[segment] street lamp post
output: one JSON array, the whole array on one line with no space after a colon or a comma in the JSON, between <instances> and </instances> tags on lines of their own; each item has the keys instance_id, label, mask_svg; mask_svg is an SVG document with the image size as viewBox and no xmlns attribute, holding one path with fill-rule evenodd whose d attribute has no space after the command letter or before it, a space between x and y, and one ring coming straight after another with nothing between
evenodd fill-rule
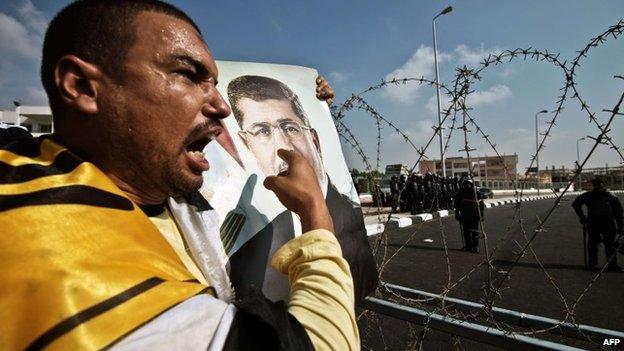
<instances>
[{"instance_id":1,"label":"street lamp post","mask_svg":"<svg viewBox=\"0 0 624 351\"><path fill-rule=\"evenodd\" d=\"M538 196L540 194L540 190L539 161L538 137L538 115L542 113L546 113L549 111L545 110L541 110L535 114L535 135L536 157L536 168L537 188L537 192Z\"/></svg>"},{"instance_id":2,"label":"street lamp post","mask_svg":"<svg viewBox=\"0 0 624 351\"><path fill-rule=\"evenodd\" d=\"M446 169L444 157L443 140L443 134L441 118L441 103L440 99L439 78L439 72L437 56L437 46L436 33L435 20L440 16L450 13L453 9L450 5L444 9L444 10L434 17L432 21L433 33L434 54L435 72L436 91L437 97L437 108L438 120L439 134L440 154L442 169L442 176L446 178Z\"/></svg>"},{"instance_id":3,"label":"street lamp post","mask_svg":"<svg viewBox=\"0 0 624 351\"><path fill-rule=\"evenodd\" d=\"M579 141L585 140L585 138L583 137L578 139L577 138L576 144L577 150L576 148L577 154L577 171L580 167L580 158L579 145ZM581 189L582 191L582 172L579 172L578 177L578 189Z\"/></svg>"}]
</instances>

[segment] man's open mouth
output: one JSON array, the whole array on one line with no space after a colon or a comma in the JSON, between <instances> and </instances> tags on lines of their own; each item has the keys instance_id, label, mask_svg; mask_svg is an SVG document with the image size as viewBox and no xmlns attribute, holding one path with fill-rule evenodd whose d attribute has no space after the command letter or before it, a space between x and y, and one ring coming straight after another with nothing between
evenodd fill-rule
<instances>
[{"instance_id":1,"label":"man's open mouth","mask_svg":"<svg viewBox=\"0 0 624 351\"><path fill-rule=\"evenodd\" d=\"M185 149L187 158L187 163L193 172L200 173L209 169L209 164L205 157L205 155L203 151L206 146L213 140L212 135L203 135L199 136L188 144Z\"/></svg>"},{"instance_id":2,"label":"man's open mouth","mask_svg":"<svg viewBox=\"0 0 624 351\"><path fill-rule=\"evenodd\" d=\"M192 142L186 146L186 152L192 154L202 154L201 156L203 156L203 152L204 149L211 140L212 142L212 138L208 137L202 137Z\"/></svg>"}]
</instances>

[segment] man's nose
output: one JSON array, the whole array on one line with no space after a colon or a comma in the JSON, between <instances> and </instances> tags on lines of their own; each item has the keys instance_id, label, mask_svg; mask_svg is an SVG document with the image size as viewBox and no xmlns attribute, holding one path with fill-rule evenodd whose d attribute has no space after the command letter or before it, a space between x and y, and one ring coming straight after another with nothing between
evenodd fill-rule
<instances>
[{"instance_id":1,"label":"man's nose","mask_svg":"<svg viewBox=\"0 0 624 351\"><path fill-rule=\"evenodd\" d=\"M289 139L284 135L283 131L279 128L275 128L273 133L274 137L273 142L274 142L275 150L283 149L292 150L293 148Z\"/></svg>"},{"instance_id":2,"label":"man's nose","mask_svg":"<svg viewBox=\"0 0 624 351\"><path fill-rule=\"evenodd\" d=\"M231 108L219 92L214 86L211 86L206 93L204 105L202 107L202 114L208 118L217 119L223 119L231 114Z\"/></svg>"}]
</instances>

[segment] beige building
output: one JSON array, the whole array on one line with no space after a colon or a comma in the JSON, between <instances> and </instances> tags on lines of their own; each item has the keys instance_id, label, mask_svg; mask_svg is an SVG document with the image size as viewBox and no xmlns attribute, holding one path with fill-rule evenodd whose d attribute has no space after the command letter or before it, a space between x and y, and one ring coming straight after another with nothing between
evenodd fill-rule
<instances>
[{"instance_id":1,"label":"beige building","mask_svg":"<svg viewBox=\"0 0 624 351\"><path fill-rule=\"evenodd\" d=\"M0 122L4 124L16 126L21 126L25 128L35 136L53 132L53 123L51 109L47 106L17 106L14 111L8 110L0 111Z\"/></svg>"},{"instance_id":2,"label":"beige building","mask_svg":"<svg viewBox=\"0 0 624 351\"><path fill-rule=\"evenodd\" d=\"M479 156L471 157L470 162L470 167L467 159L463 157L449 157L445 159L446 171L447 176L452 177L456 175L460 177L469 173L469 169L472 169L472 174L475 180L488 181L509 181L514 180L517 175L517 171L518 155L504 155L500 158L497 156ZM419 167L420 173L424 174L429 172L442 174L442 169L440 160L425 160L420 162ZM507 167L507 173L505 170Z\"/></svg>"}]
</instances>

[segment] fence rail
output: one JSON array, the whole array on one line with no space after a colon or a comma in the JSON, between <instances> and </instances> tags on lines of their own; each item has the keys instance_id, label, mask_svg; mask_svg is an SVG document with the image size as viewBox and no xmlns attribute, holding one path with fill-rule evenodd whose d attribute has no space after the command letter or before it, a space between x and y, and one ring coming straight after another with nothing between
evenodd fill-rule
<instances>
[{"instance_id":1,"label":"fence rail","mask_svg":"<svg viewBox=\"0 0 624 351\"><path fill-rule=\"evenodd\" d=\"M576 348L566 345L539 339L470 322L412 307L402 305L389 301L368 297L359 306L375 312L395 318L425 326L437 330L487 344L513 350L543 350L578 351L583 349Z\"/></svg>"},{"instance_id":2,"label":"fence rail","mask_svg":"<svg viewBox=\"0 0 624 351\"><path fill-rule=\"evenodd\" d=\"M581 339L585 337L595 337L601 340L615 338L624 340L624 332L580 324L574 324L554 319L496 307L492 307L490 312L492 317L498 322L511 324L527 328L548 330L550 332ZM480 313L486 311L487 306L470 301L454 298L388 283L380 283L383 287L400 295L408 298L423 299L427 299L433 302L443 303L448 307L464 312L473 313Z\"/></svg>"}]
</instances>

